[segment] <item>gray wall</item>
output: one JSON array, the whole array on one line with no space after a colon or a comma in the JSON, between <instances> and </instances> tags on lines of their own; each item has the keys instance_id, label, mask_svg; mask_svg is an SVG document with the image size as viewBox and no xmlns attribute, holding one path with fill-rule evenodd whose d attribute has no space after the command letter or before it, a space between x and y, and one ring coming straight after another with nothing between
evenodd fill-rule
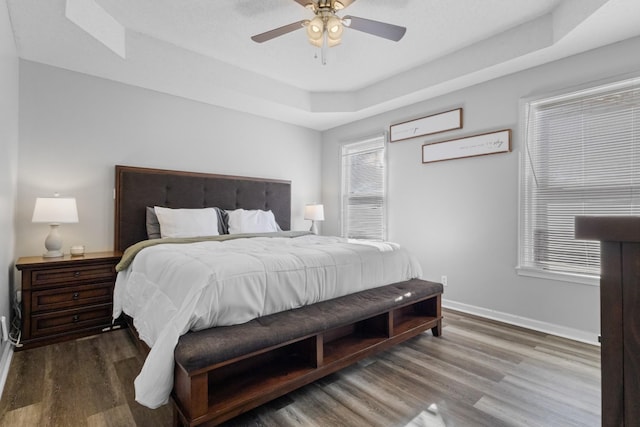
<instances>
[{"instance_id":1,"label":"gray wall","mask_svg":"<svg viewBox=\"0 0 640 427\"><path fill-rule=\"evenodd\" d=\"M326 220L323 225L325 234L339 233L340 142L388 129L390 124L459 107L464 107L464 129L390 144L388 151L389 183L389 239L400 243L417 255L427 279L440 281L441 275L447 275L449 284L445 291L446 304L468 311L589 341L596 341L599 329L599 287L526 277L516 275L518 227L518 175L522 136L519 127L519 99L640 70L640 39L637 38L511 75L404 108L337 128L323 134L322 178ZM421 159L421 144L505 128L513 129L513 152L423 165Z\"/></svg>"},{"instance_id":2,"label":"gray wall","mask_svg":"<svg viewBox=\"0 0 640 427\"><path fill-rule=\"evenodd\" d=\"M113 236L113 165L120 164L288 179L293 180L292 225L295 230L309 227L302 217L304 203L322 200L326 209L323 234L339 234L340 142L386 130L389 124L458 107L464 107L464 129L432 137L393 143L389 148L389 237L415 252L429 280L439 280L441 275L449 276L445 296L447 304L485 315L594 341L599 329L598 287L516 276L517 255L518 157L521 147L518 111L519 99L639 70L640 39L634 39L528 70L319 134L311 130L27 61L20 61L19 125L20 149L16 166L17 134L17 61L5 9L0 16L0 94L0 116L9 124L0 128L3 146L7 145L9 155L1 160L2 199L0 235L7 242L15 242L15 254L10 243L0 250L0 261L7 272L16 256L40 254L48 226L30 223L35 198L57 192L77 198L81 223L62 226L65 251L72 244L84 243L89 251L111 249ZM513 153L421 165L421 143L504 128L513 128ZM8 310L8 301L0 295L0 310ZM6 295L7 279L0 283L2 295ZM15 235L12 224L15 210Z\"/></svg>"},{"instance_id":3,"label":"gray wall","mask_svg":"<svg viewBox=\"0 0 640 427\"><path fill-rule=\"evenodd\" d=\"M0 315L10 318L10 286L13 274L15 233L14 232L14 214L16 202L16 194L18 143L18 84L19 80L18 67L18 59L7 8L6 0L0 0L0 152L0 296Z\"/></svg>"},{"instance_id":4,"label":"gray wall","mask_svg":"<svg viewBox=\"0 0 640 427\"><path fill-rule=\"evenodd\" d=\"M119 83L23 60L20 64L20 140L16 229L17 237L16 256L37 255L44 251L44 240L48 232L48 225L31 223L35 197L49 196L57 191L62 195L76 197L79 214L79 224L62 224L63 250L67 252L72 244L84 244L89 252L113 249L113 210L114 165L118 164L292 180L292 229L309 228L308 221L303 220L303 206L320 198L320 177L321 135L315 131Z\"/></svg>"}]
</instances>

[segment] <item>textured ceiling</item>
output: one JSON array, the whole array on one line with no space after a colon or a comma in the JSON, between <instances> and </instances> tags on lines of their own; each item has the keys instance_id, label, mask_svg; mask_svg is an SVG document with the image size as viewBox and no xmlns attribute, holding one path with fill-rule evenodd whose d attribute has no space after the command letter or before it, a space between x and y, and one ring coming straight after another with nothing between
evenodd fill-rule
<instances>
[{"instance_id":1,"label":"textured ceiling","mask_svg":"<svg viewBox=\"0 0 640 427\"><path fill-rule=\"evenodd\" d=\"M290 23L314 17L313 13L292 0L233 0L229 1L195 0L188 1L150 0L98 0L99 4L125 26L135 31L247 70L251 70L274 79L308 91L341 91L358 89L461 48L473 41L483 39L549 12L560 0L458 1L358 0L341 13L388 22L408 28L405 37L398 43L346 28L342 44L329 50L328 64L323 67L315 56L320 51L307 41L304 28L262 44L251 42L250 36Z\"/></svg>"},{"instance_id":2,"label":"textured ceiling","mask_svg":"<svg viewBox=\"0 0 640 427\"><path fill-rule=\"evenodd\" d=\"M8 0L9 9L20 56L26 59L322 130L415 102L472 84L640 34L640 0L358 0L339 14L373 19L407 27L406 36L398 43L346 28L341 45L328 50L327 65L321 65L319 50L307 42L304 28L261 44L251 41L250 36L313 16L312 12L290 0ZM88 3L122 29L124 59L105 45L104 20L89 20L85 26L65 17L65 7Z\"/></svg>"}]
</instances>

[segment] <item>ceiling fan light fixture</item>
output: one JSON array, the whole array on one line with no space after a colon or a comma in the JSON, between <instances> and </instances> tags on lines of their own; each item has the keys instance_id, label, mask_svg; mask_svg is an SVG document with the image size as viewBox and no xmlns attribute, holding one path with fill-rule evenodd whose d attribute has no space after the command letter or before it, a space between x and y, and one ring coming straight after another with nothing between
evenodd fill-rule
<instances>
[{"instance_id":1,"label":"ceiling fan light fixture","mask_svg":"<svg viewBox=\"0 0 640 427\"><path fill-rule=\"evenodd\" d=\"M342 22L339 17L333 16L327 21L327 34L329 41L329 47L334 46L342 41L342 33L343 29Z\"/></svg>"},{"instance_id":2,"label":"ceiling fan light fixture","mask_svg":"<svg viewBox=\"0 0 640 427\"><path fill-rule=\"evenodd\" d=\"M327 24L327 29L328 37L333 40L340 40L343 32L343 26L341 21L337 16L333 16L328 19Z\"/></svg>"},{"instance_id":3,"label":"ceiling fan light fixture","mask_svg":"<svg viewBox=\"0 0 640 427\"><path fill-rule=\"evenodd\" d=\"M311 10L315 16L310 20L302 20L250 37L254 42L261 43L294 31L302 26L306 28L307 38L310 44L320 48L322 52L322 63L326 65L326 49L341 44L341 38L345 27L397 42L406 34L406 28L398 25L352 16L346 16L342 18L336 15L337 12L351 5L355 0L293 0L299 4Z\"/></svg>"},{"instance_id":4,"label":"ceiling fan light fixture","mask_svg":"<svg viewBox=\"0 0 640 427\"><path fill-rule=\"evenodd\" d=\"M317 16L311 20L308 24L306 30L307 28L307 33L309 40L321 40L324 29L324 21L319 17Z\"/></svg>"}]
</instances>

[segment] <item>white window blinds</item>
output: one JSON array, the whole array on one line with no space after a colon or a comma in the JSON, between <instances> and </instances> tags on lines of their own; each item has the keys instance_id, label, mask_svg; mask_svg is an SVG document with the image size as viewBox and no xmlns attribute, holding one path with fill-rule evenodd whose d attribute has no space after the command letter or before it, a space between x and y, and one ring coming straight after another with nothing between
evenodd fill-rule
<instances>
[{"instance_id":1,"label":"white window blinds","mask_svg":"<svg viewBox=\"0 0 640 427\"><path fill-rule=\"evenodd\" d=\"M372 138L348 144L342 145L342 235L351 238L382 240L386 239L386 198L385 135L383 134Z\"/></svg>"},{"instance_id":2,"label":"white window blinds","mask_svg":"<svg viewBox=\"0 0 640 427\"><path fill-rule=\"evenodd\" d=\"M640 215L640 78L625 81L528 103L525 110L526 129L521 182L521 208L520 267L542 270L568 275L600 276L599 242L574 240L574 218L578 215Z\"/></svg>"}]
</instances>

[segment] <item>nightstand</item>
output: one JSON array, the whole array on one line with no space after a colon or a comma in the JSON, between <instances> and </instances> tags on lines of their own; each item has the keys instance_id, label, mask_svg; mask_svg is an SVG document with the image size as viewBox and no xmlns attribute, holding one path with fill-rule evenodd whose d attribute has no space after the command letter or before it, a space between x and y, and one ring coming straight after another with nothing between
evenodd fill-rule
<instances>
[{"instance_id":1,"label":"nightstand","mask_svg":"<svg viewBox=\"0 0 640 427\"><path fill-rule=\"evenodd\" d=\"M112 325L113 290L116 276L115 267L121 257L120 252L98 252L75 256L67 255L59 258L25 257L19 258L15 267L22 272L22 330L21 343L25 349L80 337L112 329L121 325Z\"/></svg>"}]
</instances>

